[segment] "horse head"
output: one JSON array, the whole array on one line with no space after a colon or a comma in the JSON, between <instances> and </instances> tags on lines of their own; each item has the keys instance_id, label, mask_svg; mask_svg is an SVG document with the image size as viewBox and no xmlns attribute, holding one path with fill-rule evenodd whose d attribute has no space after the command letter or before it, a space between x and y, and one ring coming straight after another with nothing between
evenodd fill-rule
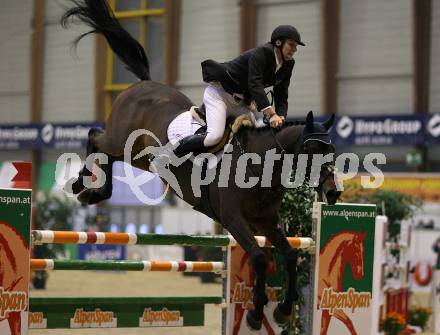
<instances>
[{"instance_id":1,"label":"horse head","mask_svg":"<svg viewBox=\"0 0 440 335\"><path fill-rule=\"evenodd\" d=\"M334 167L334 159L335 147L331 142L329 131L334 123L334 113L329 119L322 123L314 121L313 111L310 111L307 116L304 129L302 135L302 144L300 154L307 154L309 157L307 164L307 170L306 175L309 180L310 176L310 173L312 169L313 157L315 155L322 155L333 154L332 161L324 163L320 167L319 179L312 183L317 193L318 193L319 201L325 201L329 204L335 204L341 193L338 189L336 179L335 181L336 170Z\"/></svg>"},{"instance_id":2,"label":"horse head","mask_svg":"<svg viewBox=\"0 0 440 335\"><path fill-rule=\"evenodd\" d=\"M344 255L347 259L348 263L350 264L354 279L358 282L364 275L364 252L365 254L364 242L366 234L365 232L356 232L353 236L352 240L349 242Z\"/></svg>"}]
</instances>

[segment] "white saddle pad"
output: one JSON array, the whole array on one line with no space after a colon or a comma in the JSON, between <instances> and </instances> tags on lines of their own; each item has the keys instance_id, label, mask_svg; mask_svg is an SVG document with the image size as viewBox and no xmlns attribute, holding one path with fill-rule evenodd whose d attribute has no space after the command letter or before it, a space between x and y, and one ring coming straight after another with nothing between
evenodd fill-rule
<instances>
[{"instance_id":1,"label":"white saddle pad","mask_svg":"<svg viewBox=\"0 0 440 335\"><path fill-rule=\"evenodd\" d=\"M183 138L187 136L192 135L200 128L203 126L199 121L193 118L191 111L187 111L177 116L168 127L167 134L169 142L174 145ZM212 156L208 161L208 166L210 169L216 166L221 160L224 150L215 153L216 159ZM194 161L194 156L191 156L190 160Z\"/></svg>"},{"instance_id":2,"label":"white saddle pad","mask_svg":"<svg viewBox=\"0 0 440 335\"><path fill-rule=\"evenodd\" d=\"M194 119L190 111L186 111L175 118L170 124L167 131L168 140L174 145L176 143L186 136L193 135L198 129L203 126L198 121Z\"/></svg>"}]
</instances>

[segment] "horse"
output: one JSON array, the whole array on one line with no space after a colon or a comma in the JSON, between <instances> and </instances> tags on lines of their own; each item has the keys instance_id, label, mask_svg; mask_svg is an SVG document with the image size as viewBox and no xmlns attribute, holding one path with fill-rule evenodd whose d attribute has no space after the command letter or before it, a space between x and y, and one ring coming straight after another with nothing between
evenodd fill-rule
<instances>
[{"instance_id":1,"label":"horse","mask_svg":"<svg viewBox=\"0 0 440 335\"><path fill-rule=\"evenodd\" d=\"M205 176L213 172L214 178L209 184L201 186L200 193L194 192L191 175L196 164L187 157L177 165L164 163L168 177L164 173L159 175L170 184L181 198L200 212L217 221L229 232L249 255L256 276L253 299L255 308L246 315L247 325L254 330L262 329L263 309L268 301L265 291L265 283L267 264L264 254L253 237L257 232L265 235L268 239L284 256L288 275L286 294L283 301L278 304L273 316L278 324L286 324L291 313L293 303L297 299L296 280L297 251L290 246L279 218L279 209L286 189L284 185L283 164L289 166L290 170L296 170L300 155L307 158L312 155L334 153L335 149L329 142L329 130L333 123L333 117L322 123L315 122L313 113L309 112L305 121L286 123L279 131L266 127L255 129L241 129L231 140L232 151L221 160L233 171L248 178L257 178L257 183L240 188L230 177L221 187L218 182L222 180L220 165L204 170ZM82 203L93 204L109 198L112 192L112 163L123 159L125 146L131 135L142 128L155 136L143 134L134 140L128 163L147 172L160 158L161 154L142 154L146 149L157 148L159 143L168 143L167 127L177 116L191 108L193 104L186 96L174 88L151 80L148 59L143 48L118 22L105 0L72 0L74 6L64 14L61 22L66 28L73 18L90 26L93 30L78 37L75 44L88 33L103 34L111 48L119 58L140 80L119 95L115 100L104 130L94 128L90 130L86 154L103 153L109 158L107 164L102 164L101 168L106 177L104 185L98 188L84 187L85 177L92 177L92 170L85 165L77 177L67 184ZM318 169L318 176L314 184L320 198L326 198L328 203L335 203L340 193L337 189L331 162ZM263 161L269 152L277 156L273 163L272 175L266 186L262 182L266 169L260 164L246 164L242 172L243 159L252 155ZM311 159L307 159L306 177L312 174ZM178 183L169 183L169 174ZM237 115L228 115L229 121Z\"/></svg>"},{"instance_id":2,"label":"horse","mask_svg":"<svg viewBox=\"0 0 440 335\"><path fill-rule=\"evenodd\" d=\"M0 287L4 293L16 293L20 295L24 294L28 292L29 266L29 253L28 244L13 227L5 222L0 221ZM7 313L4 317L0 316L0 322L4 321L5 317L8 320L8 324L11 335L20 335L22 327L22 313L26 313L26 311L13 310L15 311L1 311Z\"/></svg>"},{"instance_id":3,"label":"horse","mask_svg":"<svg viewBox=\"0 0 440 335\"><path fill-rule=\"evenodd\" d=\"M318 285L318 306L319 306L323 292L325 288L331 288L336 292L341 292L343 288L342 285L343 274L347 263L350 265L354 279L359 282L364 275L364 244L365 232L345 231L332 236L321 251L319 257L319 263L320 271ZM335 309L331 315L328 309L322 311L320 335L326 335L329 327L332 316L334 316L345 324L352 335L357 335L356 331L351 320L342 309Z\"/></svg>"}]
</instances>

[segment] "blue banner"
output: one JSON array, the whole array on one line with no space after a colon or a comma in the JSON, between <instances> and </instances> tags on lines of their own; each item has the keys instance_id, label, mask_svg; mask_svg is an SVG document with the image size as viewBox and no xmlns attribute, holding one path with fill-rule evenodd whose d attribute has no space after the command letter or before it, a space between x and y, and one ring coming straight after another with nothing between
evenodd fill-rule
<instances>
[{"instance_id":1,"label":"blue banner","mask_svg":"<svg viewBox=\"0 0 440 335\"><path fill-rule=\"evenodd\" d=\"M102 127L102 124L94 123L84 123L66 124L68 123L60 124L49 123L41 125L40 137L41 139L42 147L46 148L69 149L77 149L84 148L87 143L89 130L93 127Z\"/></svg>"},{"instance_id":2,"label":"blue banner","mask_svg":"<svg viewBox=\"0 0 440 335\"><path fill-rule=\"evenodd\" d=\"M338 116L332 129L332 141L337 145L373 146L378 145L409 145L440 144L440 114L408 114L406 115L371 116ZM0 126L0 150L46 149L50 148L63 149L80 149L86 147L89 129L93 127L105 128L103 123L47 123L45 124L15 124ZM318 116L316 121L324 121L328 117Z\"/></svg>"},{"instance_id":3,"label":"blue banner","mask_svg":"<svg viewBox=\"0 0 440 335\"><path fill-rule=\"evenodd\" d=\"M332 136L333 142L337 145L355 145L359 146L392 145L417 145L425 143L425 115L412 114L414 115L370 116L372 117L352 116L342 116L337 118L332 131Z\"/></svg>"},{"instance_id":4,"label":"blue banner","mask_svg":"<svg viewBox=\"0 0 440 335\"><path fill-rule=\"evenodd\" d=\"M15 124L0 126L0 150L14 150L37 149L46 149L50 148L65 149L80 149L85 147L87 143L89 129L93 127L103 127L103 123L48 123L44 124Z\"/></svg>"},{"instance_id":5,"label":"blue banner","mask_svg":"<svg viewBox=\"0 0 440 335\"><path fill-rule=\"evenodd\" d=\"M425 136L427 144L440 144L440 114L431 114L427 116L425 126Z\"/></svg>"},{"instance_id":6,"label":"blue banner","mask_svg":"<svg viewBox=\"0 0 440 335\"><path fill-rule=\"evenodd\" d=\"M115 245L93 244L80 244L78 250L78 258L82 260L126 260L126 245Z\"/></svg>"},{"instance_id":7,"label":"blue banner","mask_svg":"<svg viewBox=\"0 0 440 335\"><path fill-rule=\"evenodd\" d=\"M12 150L31 149L35 149L39 148L39 141L40 129L39 125L26 124L24 125L6 125L4 126L0 125L0 150Z\"/></svg>"}]
</instances>

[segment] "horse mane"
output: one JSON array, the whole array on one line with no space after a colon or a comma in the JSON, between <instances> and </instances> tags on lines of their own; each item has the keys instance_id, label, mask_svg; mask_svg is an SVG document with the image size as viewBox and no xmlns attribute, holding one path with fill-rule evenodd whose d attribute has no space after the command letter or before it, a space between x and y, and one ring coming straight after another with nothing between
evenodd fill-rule
<instances>
[{"instance_id":1,"label":"horse mane","mask_svg":"<svg viewBox=\"0 0 440 335\"><path fill-rule=\"evenodd\" d=\"M255 127L241 127L238 133L245 132L252 134L257 134L267 132L269 132L271 128L270 127L269 125L265 125L267 126L257 128ZM279 131L292 126L299 126L304 125L307 123L305 121L301 120L298 120L294 121L285 121L281 128L276 131Z\"/></svg>"},{"instance_id":2,"label":"horse mane","mask_svg":"<svg viewBox=\"0 0 440 335\"><path fill-rule=\"evenodd\" d=\"M346 231L342 231L331 237L330 240L329 239L321 250L321 253L325 251L325 249L337 238L341 236L339 235L346 234L350 234L355 235L359 233L360 232L348 230L344 230Z\"/></svg>"},{"instance_id":3,"label":"horse mane","mask_svg":"<svg viewBox=\"0 0 440 335\"><path fill-rule=\"evenodd\" d=\"M237 134L250 134L255 135L253 134L269 133L271 129L269 125L265 125L267 126L257 128L255 127L242 127L238 130ZM276 130L278 132L284 129L291 127L298 126L302 126L306 124L306 122L304 121L286 121L280 128Z\"/></svg>"}]
</instances>

